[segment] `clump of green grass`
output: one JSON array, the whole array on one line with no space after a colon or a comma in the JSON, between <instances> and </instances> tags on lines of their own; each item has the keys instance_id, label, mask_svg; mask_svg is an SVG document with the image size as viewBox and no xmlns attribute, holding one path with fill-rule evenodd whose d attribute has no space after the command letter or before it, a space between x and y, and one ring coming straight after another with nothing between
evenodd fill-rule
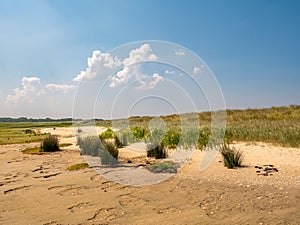
<instances>
[{"instance_id":1,"label":"clump of green grass","mask_svg":"<svg viewBox=\"0 0 300 225\"><path fill-rule=\"evenodd\" d=\"M108 141L103 141L102 139L103 148L100 149L99 154L102 166L103 165L115 164L118 163L118 156L119 152L117 147L114 142Z\"/></svg>"},{"instance_id":2,"label":"clump of green grass","mask_svg":"<svg viewBox=\"0 0 300 225\"><path fill-rule=\"evenodd\" d=\"M104 139L100 140L100 138L96 136L92 136L90 137L83 137L85 138L78 137L77 140L77 144L79 145L80 149L80 154L83 155L89 155L94 157L99 156L101 161L101 165L115 164L117 163L118 155L119 154L118 149L114 141L115 140L106 140Z\"/></svg>"},{"instance_id":3,"label":"clump of green grass","mask_svg":"<svg viewBox=\"0 0 300 225\"><path fill-rule=\"evenodd\" d=\"M149 143L147 146L147 157L156 157L154 158L159 159L166 158L167 154L163 143L158 143L154 142L156 143Z\"/></svg>"},{"instance_id":4,"label":"clump of green grass","mask_svg":"<svg viewBox=\"0 0 300 225\"><path fill-rule=\"evenodd\" d=\"M224 163L224 166L230 169L237 167L241 167L243 159L244 159L243 154L242 152L235 149L236 148L231 148L228 144L224 144L220 147L220 151L222 155Z\"/></svg>"},{"instance_id":5,"label":"clump of green grass","mask_svg":"<svg viewBox=\"0 0 300 225\"><path fill-rule=\"evenodd\" d=\"M178 129L174 127L175 128L168 129L163 139L163 142L166 147L174 149L175 148L178 146L180 139L180 129Z\"/></svg>"},{"instance_id":6,"label":"clump of green grass","mask_svg":"<svg viewBox=\"0 0 300 225\"><path fill-rule=\"evenodd\" d=\"M150 131L147 127L139 126L134 126L136 127L132 127L130 130L130 131L135 138L139 140L143 140L148 139L146 138L150 135Z\"/></svg>"},{"instance_id":7,"label":"clump of green grass","mask_svg":"<svg viewBox=\"0 0 300 225\"><path fill-rule=\"evenodd\" d=\"M109 128L104 132L99 135L99 136L101 140L108 139L113 139L115 138L115 134L113 130L110 128Z\"/></svg>"},{"instance_id":8,"label":"clump of green grass","mask_svg":"<svg viewBox=\"0 0 300 225\"><path fill-rule=\"evenodd\" d=\"M59 142L57 136L53 135L50 135L48 136L42 141L41 146L40 148L44 150L43 151L47 152L51 152L60 151L59 144Z\"/></svg>"},{"instance_id":9,"label":"clump of green grass","mask_svg":"<svg viewBox=\"0 0 300 225\"><path fill-rule=\"evenodd\" d=\"M174 162L172 161L162 161L164 162L157 163L150 165L149 164L146 168L150 171L154 173L175 173L177 172L177 168Z\"/></svg>"},{"instance_id":10,"label":"clump of green grass","mask_svg":"<svg viewBox=\"0 0 300 225\"><path fill-rule=\"evenodd\" d=\"M114 140L115 144L117 147L117 148L121 148L125 146L123 142L119 140L121 139L118 138L118 136L115 136Z\"/></svg>"},{"instance_id":11,"label":"clump of green grass","mask_svg":"<svg viewBox=\"0 0 300 225\"><path fill-rule=\"evenodd\" d=\"M72 165L67 168L66 170L70 171L74 171L82 169L89 168L89 164L87 163L81 163L73 165Z\"/></svg>"},{"instance_id":12,"label":"clump of green grass","mask_svg":"<svg viewBox=\"0 0 300 225\"><path fill-rule=\"evenodd\" d=\"M99 156L99 151L103 146L99 138L100 137L94 136L91 136L87 137L83 137L85 138L77 137L77 144L80 148L80 154L82 155Z\"/></svg>"},{"instance_id":13,"label":"clump of green grass","mask_svg":"<svg viewBox=\"0 0 300 225\"><path fill-rule=\"evenodd\" d=\"M45 152L39 147L35 147L31 148L27 148L21 152L24 154L34 154L38 155L45 154Z\"/></svg>"}]
</instances>

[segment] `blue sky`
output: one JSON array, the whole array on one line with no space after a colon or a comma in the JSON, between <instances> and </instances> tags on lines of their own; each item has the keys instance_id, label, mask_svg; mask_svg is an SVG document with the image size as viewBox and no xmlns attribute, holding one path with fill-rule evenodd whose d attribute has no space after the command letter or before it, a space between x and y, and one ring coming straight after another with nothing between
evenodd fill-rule
<instances>
[{"instance_id":1,"label":"blue sky","mask_svg":"<svg viewBox=\"0 0 300 225\"><path fill-rule=\"evenodd\" d=\"M0 116L55 117L71 117L74 97L78 83L73 79L88 68L87 59L97 50L103 53L129 42L144 40L160 40L173 42L186 48L199 55L212 70L222 89L227 108L246 108L269 107L276 105L300 104L300 93L299 89L300 79L300 5L299 1L240 1L236 0L184 1L70 1L53 0L49 1L9 1L1 0L0 5L0 101L1 107ZM152 69L149 83L160 77L165 78L161 71L172 70L168 67ZM179 70L175 82L181 82L182 87L189 89L189 81L180 80ZM172 111L160 101L160 113L168 113ZM134 113L146 114L150 110L140 106L144 109ZM208 108L199 105L195 108L200 111ZM109 116L100 109L99 113L104 117ZM193 102L197 101L196 95L192 96ZM157 71L160 76L153 76ZM156 94L154 89L151 94Z\"/></svg>"}]
</instances>

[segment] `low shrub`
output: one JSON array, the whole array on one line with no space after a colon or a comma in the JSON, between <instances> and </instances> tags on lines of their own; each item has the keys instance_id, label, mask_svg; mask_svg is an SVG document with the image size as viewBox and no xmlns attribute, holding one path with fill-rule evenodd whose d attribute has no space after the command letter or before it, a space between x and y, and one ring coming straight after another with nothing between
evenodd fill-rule
<instances>
[{"instance_id":1,"label":"low shrub","mask_svg":"<svg viewBox=\"0 0 300 225\"><path fill-rule=\"evenodd\" d=\"M162 129L155 128L151 133L151 137L150 135L149 140L151 142L155 142L159 143L162 142L165 135L165 131Z\"/></svg>"},{"instance_id":2,"label":"low shrub","mask_svg":"<svg viewBox=\"0 0 300 225\"><path fill-rule=\"evenodd\" d=\"M157 159L166 158L167 154L165 148L164 150L164 145L163 143L159 143L153 142L155 143L149 143L147 146L147 157L155 157Z\"/></svg>"},{"instance_id":3,"label":"low shrub","mask_svg":"<svg viewBox=\"0 0 300 225\"><path fill-rule=\"evenodd\" d=\"M114 131L110 128L109 128L104 132L99 135L99 136L101 140L109 139L113 139L115 138L115 134Z\"/></svg>"},{"instance_id":4,"label":"low shrub","mask_svg":"<svg viewBox=\"0 0 300 225\"><path fill-rule=\"evenodd\" d=\"M145 140L150 134L150 132L148 128L141 127L137 126L138 127L134 127L130 129L131 132L133 136L139 140Z\"/></svg>"},{"instance_id":5,"label":"low shrub","mask_svg":"<svg viewBox=\"0 0 300 225\"><path fill-rule=\"evenodd\" d=\"M175 129L171 129L167 131L163 139L164 146L168 147L169 148L173 148L173 149L177 147L179 143L180 139L180 130Z\"/></svg>"},{"instance_id":6,"label":"low shrub","mask_svg":"<svg viewBox=\"0 0 300 225\"><path fill-rule=\"evenodd\" d=\"M25 129L24 132L26 134L32 134L36 135L36 132L34 130L30 129Z\"/></svg>"},{"instance_id":7,"label":"low shrub","mask_svg":"<svg viewBox=\"0 0 300 225\"><path fill-rule=\"evenodd\" d=\"M103 147L99 150L99 154L101 162L102 165L115 164L119 163L118 162L118 156L119 152L117 147L114 142L108 141L102 141Z\"/></svg>"},{"instance_id":8,"label":"low shrub","mask_svg":"<svg viewBox=\"0 0 300 225\"><path fill-rule=\"evenodd\" d=\"M200 133L198 129L188 129L187 131L183 132L183 133L180 138L181 138L180 143L180 145L184 147L185 148L191 148L196 147L198 146L199 134Z\"/></svg>"},{"instance_id":9,"label":"low shrub","mask_svg":"<svg viewBox=\"0 0 300 225\"><path fill-rule=\"evenodd\" d=\"M51 152L60 151L59 144L59 142L57 136L53 135L50 135L48 136L42 141L41 146L40 148L44 150L43 151L47 152Z\"/></svg>"},{"instance_id":10,"label":"low shrub","mask_svg":"<svg viewBox=\"0 0 300 225\"><path fill-rule=\"evenodd\" d=\"M77 143L80 149L80 154L82 155L99 156L99 150L104 147L103 146L100 140L97 136L91 136L89 137L82 138L80 137L77 138Z\"/></svg>"},{"instance_id":11,"label":"low shrub","mask_svg":"<svg viewBox=\"0 0 300 225\"><path fill-rule=\"evenodd\" d=\"M220 151L222 155L224 163L224 166L230 169L233 168L237 167L241 167L242 162L244 157L242 152L230 147L229 145L224 143L220 148Z\"/></svg>"},{"instance_id":12,"label":"low shrub","mask_svg":"<svg viewBox=\"0 0 300 225\"><path fill-rule=\"evenodd\" d=\"M209 142L210 132L208 128L202 128L204 129L200 129L199 132L198 142L197 145L198 149L203 150L206 148Z\"/></svg>"},{"instance_id":13,"label":"low shrub","mask_svg":"<svg viewBox=\"0 0 300 225\"><path fill-rule=\"evenodd\" d=\"M125 129L118 131L116 135L118 137L119 141L121 141L123 146L127 146L129 143L133 143L137 141L137 140L133 134L132 134L130 130L126 129Z\"/></svg>"},{"instance_id":14,"label":"low shrub","mask_svg":"<svg viewBox=\"0 0 300 225\"><path fill-rule=\"evenodd\" d=\"M121 148L125 146L125 145L122 140L121 142L120 140L117 135L116 137L115 135L114 142L117 148Z\"/></svg>"},{"instance_id":15,"label":"low shrub","mask_svg":"<svg viewBox=\"0 0 300 225\"><path fill-rule=\"evenodd\" d=\"M154 173L175 173L177 172L177 168L174 162L172 161L162 161L164 162L157 163L150 165L149 164L146 168L150 171Z\"/></svg>"}]
</instances>

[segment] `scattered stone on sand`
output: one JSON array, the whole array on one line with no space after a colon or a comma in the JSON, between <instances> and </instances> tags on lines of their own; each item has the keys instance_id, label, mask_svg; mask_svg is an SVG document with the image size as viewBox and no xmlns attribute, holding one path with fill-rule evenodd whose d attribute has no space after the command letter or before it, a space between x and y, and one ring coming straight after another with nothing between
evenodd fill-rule
<instances>
[{"instance_id":1,"label":"scattered stone on sand","mask_svg":"<svg viewBox=\"0 0 300 225\"><path fill-rule=\"evenodd\" d=\"M268 176L273 176L274 174L274 172L278 172L278 169L273 166L275 165L270 164L269 165L257 166L254 167L259 170L256 170L257 175Z\"/></svg>"}]
</instances>

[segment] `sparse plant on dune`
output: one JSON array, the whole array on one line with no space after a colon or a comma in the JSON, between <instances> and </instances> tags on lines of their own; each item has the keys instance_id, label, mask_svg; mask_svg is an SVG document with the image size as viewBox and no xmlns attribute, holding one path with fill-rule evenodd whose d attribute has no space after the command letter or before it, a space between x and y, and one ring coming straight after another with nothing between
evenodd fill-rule
<instances>
[{"instance_id":1,"label":"sparse plant on dune","mask_svg":"<svg viewBox=\"0 0 300 225\"><path fill-rule=\"evenodd\" d=\"M99 150L99 154L101 162L102 165L115 164L119 163L118 162L118 158L119 152L117 147L114 142L108 141L102 141L103 147Z\"/></svg>"},{"instance_id":2,"label":"sparse plant on dune","mask_svg":"<svg viewBox=\"0 0 300 225\"><path fill-rule=\"evenodd\" d=\"M108 139L113 139L115 138L115 134L113 130L110 128L109 128L104 132L99 135L99 136L101 140Z\"/></svg>"},{"instance_id":3,"label":"sparse plant on dune","mask_svg":"<svg viewBox=\"0 0 300 225\"><path fill-rule=\"evenodd\" d=\"M230 169L237 167L241 167L242 163L244 157L242 152L235 149L236 148L231 148L228 144L224 143L220 148L220 151L222 155L224 163L224 166Z\"/></svg>"},{"instance_id":4,"label":"sparse plant on dune","mask_svg":"<svg viewBox=\"0 0 300 225\"><path fill-rule=\"evenodd\" d=\"M150 171L154 173L175 173L177 172L177 168L174 162L172 161L165 161L157 163L150 165L149 164L146 168Z\"/></svg>"},{"instance_id":5,"label":"sparse plant on dune","mask_svg":"<svg viewBox=\"0 0 300 225\"><path fill-rule=\"evenodd\" d=\"M83 137L85 138L78 137L77 139L77 143L80 149L80 154L82 155L99 156L99 151L102 147L102 144L100 140L97 136L90 136L88 137Z\"/></svg>"},{"instance_id":6,"label":"sparse plant on dune","mask_svg":"<svg viewBox=\"0 0 300 225\"><path fill-rule=\"evenodd\" d=\"M78 137L77 139L77 143L80 148L80 154L85 155L95 156L99 156L101 161L101 164L105 165L109 164L113 164L117 163L118 155L119 154L118 149L114 141L115 140L100 140L98 136L94 136L90 137L86 137L84 138Z\"/></svg>"},{"instance_id":7,"label":"sparse plant on dune","mask_svg":"<svg viewBox=\"0 0 300 225\"><path fill-rule=\"evenodd\" d=\"M159 143L153 142L155 143L149 143L147 146L147 157L153 157L157 159L159 159L166 158L167 156L166 150L165 149L163 143Z\"/></svg>"},{"instance_id":8,"label":"sparse plant on dune","mask_svg":"<svg viewBox=\"0 0 300 225\"><path fill-rule=\"evenodd\" d=\"M67 168L66 170L70 171L74 171L82 169L89 168L89 164L87 163L81 163L73 165L72 165Z\"/></svg>"},{"instance_id":9,"label":"sparse plant on dune","mask_svg":"<svg viewBox=\"0 0 300 225\"><path fill-rule=\"evenodd\" d=\"M42 141L41 146L40 148L44 150L43 151L47 152L51 152L60 151L59 144L59 142L57 136L53 135L50 135L48 136Z\"/></svg>"}]
</instances>

